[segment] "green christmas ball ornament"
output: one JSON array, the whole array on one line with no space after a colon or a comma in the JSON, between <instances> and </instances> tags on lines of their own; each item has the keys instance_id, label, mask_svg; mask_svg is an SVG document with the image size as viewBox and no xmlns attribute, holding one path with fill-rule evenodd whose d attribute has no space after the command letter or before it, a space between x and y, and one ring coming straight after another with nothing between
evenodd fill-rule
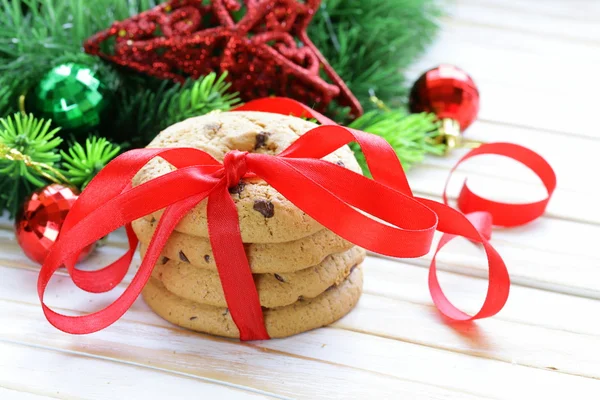
<instances>
[{"instance_id":1,"label":"green christmas ball ornament","mask_svg":"<svg viewBox=\"0 0 600 400\"><path fill-rule=\"evenodd\" d=\"M84 65L73 63L65 63L55 67L45 74L27 98L28 105L38 117L50 119L58 126L64 129L73 131L88 130L96 127L100 124L101 118L109 103L109 92L105 85L99 79L96 72Z\"/></svg>"}]
</instances>

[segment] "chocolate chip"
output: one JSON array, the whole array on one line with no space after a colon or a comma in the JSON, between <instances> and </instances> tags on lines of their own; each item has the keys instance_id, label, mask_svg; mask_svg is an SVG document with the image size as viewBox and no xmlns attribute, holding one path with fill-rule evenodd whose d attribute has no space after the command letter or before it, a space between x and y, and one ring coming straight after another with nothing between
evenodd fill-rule
<instances>
[{"instance_id":1,"label":"chocolate chip","mask_svg":"<svg viewBox=\"0 0 600 400\"><path fill-rule=\"evenodd\" d=\"M341 161L337 161L336 164L340 166L345 167L345 164Z\"/></svg>"},{"instance_id":2,"label":"chocolate chip","mask_svg":"<svg viewBox=\"0 0 600 400\"><path fill-rule=\"evenodd\" d=\"M169 258L163 256L161 260L161 261L163 265L167 263L169 260Z\"/></svg>"},{"instance_id":3,"label":"chocolate chip","mask_svg":"<svg viewBox=\"0 0 600 400\"><path fill-rule=\"evenodd\" d=\"M150 220L151 224L154 224L156 222L156 218L152 217L151 222Z\"/></svg>"},{"instance_id":4,"label":"chocolate chip","mask_svg":"<svg viewBox=\"0 0 600 400\"><path fill-rule=\"evenodd\" d=\"M254 210L259 212L266 218L270 218L274 216L274 206L270 201L262 200L255 200L254 203L253 208Z\"/></svg>"},{"instance_id":5,"label":"chocolate chip","mask_svg":"<svg viewBox=\"0 0 600 400\"><path fill-rule=\"evenodd\" d=\"M179 251L179 256L180 260L184 262L189 263L189 259L187 257L183 252L184 251Z\"/></svg>"},{"instance_id":6,"label":"chocolate chip","mask_svg":"<svg viewBox=\"0 0 600 400\"><path fill-rule=\"evenodd\" d=\"M192 316L194 317L190 317L189 320L192 321L198 318L197 316Z\"/></svg>"},{"instance_id":7,"label":"chocolate chip","mask_svg":"<svg viewBox=\"0 0 600 400\"><path fill-rule=\"evenodd\" d=\"M221 314L224 316L225 316L229 313L229 309L227 307L224 313Z\"/></svg>"},{"instance_id":8,"label":"chocolate chip","mask_svg":"<svg viewBox=\"0 0 600 400\"><path fill-rule=\"evenodd\" d=\"M204 127L205 130L208 131L212 131L213 134L220 130L222 126L222 124L215 122L211 122L213 123L207 123Z\"/></svg>"},{"instance_id":9,"label":"chocolate chip","mask_svg":"<svg viewBox=\"0 0 600 400\"><path fill-rule=\"evenodd\" d=\"M256 141L255 145L254 150L256 150L264 146L266 143L270 134L271 133L265 132L261 132L256 135Z\"/></svg>"},{"instance_id":10,"label":"chocolate chip","mask_svg":"<svg viewBox=\"0 0 600 400\"><path fill-rule=\"evenodd\" d=\"M244 189L245 185L242 181L235 186L232 187L228 189L230 194L236 194L240 195Z\"/></svg>"},{"instance_id":11,"label":"chocolate chip","mask_svg":"<svg viewBox=\"0 0 600 400\"><path fill-rule=\"evenodd\" d=\"M299 296L297 299L297 301L304 301L305 300L304 296Z\"/></svg>"},{"instance_id":12,"label":"chocolate chip","mask_svg":"<svg viewBox=\"0 0 600 400\"><path fill-rule=\"evenodd\" d=\"M274 277L279 281L284 283L286 282L284 278L281 276L277 274L274 274Z\"/></svg>"},{"instance_id":13,"label":"chocolate chip","mask_svg":"<svg viewBox=\"0 0 600 400\"><path fill-rule=\"evenodd\" d=\"M205 255L204 258L205 262L209 263L210 261L210 257L209 255Z\"/></svg>"}]
</instances>

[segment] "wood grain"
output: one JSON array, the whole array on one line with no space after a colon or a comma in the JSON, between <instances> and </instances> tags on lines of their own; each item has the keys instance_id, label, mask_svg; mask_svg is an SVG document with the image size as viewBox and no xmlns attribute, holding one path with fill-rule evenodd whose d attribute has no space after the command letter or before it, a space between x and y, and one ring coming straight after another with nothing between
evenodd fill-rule
<instances>
[{"instance_id":1,"label":"wood grain","mask_svg":"<svg viewBox=\"0 0 600 400\"><path fill-rule=\"evenodd\" d=\"M476 325L451 326L443 323L428 299L421 297L421 302L416 302L414 296L405 297L400 290L394 298L366 293L355 310L336 325L344 329L365 333L496 360L539 368L555 368L566 373L596 378L598 373L597 362L600 358L600 336L585 336L565 330L564 326L556 328L517 322L524 319L523 314L508 320L499 317L483 321ZM63 309L91 312L115 297L118 293L94 296L72 289L72 285L66 278L59 278L50 287L47 297L49 305ZM165 326L170 325L149 312L143 303L139 302L128 312L127 317L142 323ZM9 286L1 285L0 295L24 303L35 304L36 299L34 291L15 291ZM451 298L467 308L474 309L478 304L473 291L467 292L464 285L461 291L451 292ZM24 277L22 270L13 268L3 274L11 277L10 282L18 283L18 288L26 287L33 277L27 278L26 274L33 275L27 270ZM393 262L394 267L400 271L398 277L408 284L421 288L422 295L426 295L425 281L409 281L401 272L401 264ZM379 268L380 260L370 259L365 265L366 272ZM531 290L527 296L532 304L541 304L535 297L535 292ZM581 299L588 309L594 309L585 299ZM387 274L386 278L392 286L395 281ZM562 315L570 313L570 309L563 309ZM469 296L460 298L465 292Z\"/></svg>"},{"instance_id":2,"label":"wood grain","mask_svg":"<svg viewBox=\"0 0 600 400\"><path fill-rule=\"evenodd\" d=\"M181 398L192 393L199 392L205 394L209 398L274 398L218 383L212 383L205 379L173 374L167 371L138 366L133 363L113 362L103 357L91 357L83 355L75 348L58 351L40 346L28 346L16 343L0 342L0 385L10 385L13 391L28 392L40 395L61 398L83 397L93 399L170 398Z\"/></svg>"},{"instance_id":3,"label":"wood grain","mask_svg":"<svg viewBox=\"0 0 600 400\"><path fill-rule=\"evenodd\" d=\"M37 267L19 249L6 216L0 218L0 399L150 399L181 398L384 399L597 399L600 392L600 256L596 250L600 229L600 187L595 176L600 139L596 114L600 56L600 2L584 0L523 0L458 0L442 23L441 35L428 52L409 69L409 80L442 61L459 65L472 75L481 90L481 117L464 135L479 141L508 141L529 147L546 157L557 172L558 186L545 217L518 229L495 229L492 241L507 263L513 283L506 307L495 317L472 324L448 324L433 307L427 288L427 269L431 255L409 261L369 256L365 263L365 292L356 309L334 325L285 339L246 343L193 333L171 325L152 313L140 298L120 321L103 331L83 336L70 336L49 325L41 311L36 291ZM537 178L521 166L497 157L481 157L462 165L448 188L454 200L465 177L475 192L503 201L521 202L540 199L545 193ZM456 240L439 255L440 282L454 304L471 313L479 308L487 288L487 269L481 251L468 242ZM77 316L100 309L116 298L128 283L140 262L137 258L122 284L115 291L95 296L76 289L62 270L50 285L46 301L59 311ZM464 152L457 151L448 157L430 157L407 174L416 194L439 200L449 170ZM105 245L79 267L93 270L116 259L127 245L122 230L109 235Z\"/></svg>"},{"instance_id":4,"label":"wood grain","mask_svg":"<svg viewBox=\"0 0 600 400\"><path fill-rule=\"evenodd\" d=\"M39 346L61 348L116 360L135 362L141 360L155 367L192 374L199 374L224 381L231 379L228 375L237 375L242 367L252 385L272 383L262 382L269 373L261 368L285 368L295 371L303 371L302 387L289 387L295 395L309 398L314 385L325 385L329 388L320 393L321 398L343 394L360 398L366 396L364 392L348 392L338 387L329 372L332 367L343 374L342 383L349 377L360 378L361 374L351 373L342 365L352 366L358 370L375 372L379 375L401 377L409 381L434 383L438 386L499 398L514 398L515 393L522 390L517 387L509 387L491 378L475 384L468 373L484 366L514 380L532 380L541 384L530 387L538 393L563 393L575 383L582 391L599 390L600 382L558 373L552 370L533 369L502 362L490 362L486 359L433 349L410 343L339 329L323 329L286 339L247 344L243 344L188 332L158 320L151 314L128 313L125 318L103 332L83 337L74 343L70 337L48 326L41 319L36 323L35 309L32 305L16 304L3 304L3 308L14 310L5 318L11 321L11 327L3 330L0 335L13 339L15 332L32 329L42 321L41 331L27 337L26 342ZM443 368L453 365L461 368L454 374L431 374L431 365ZM278 383L296 379L280 371ZM382 381L367 375L368 379L359 383ZM372 394L385 394L381 387ZM357 343L361 344L361 351L357 354ZM235 361L239 358L243 359L243 366ZM307 363L311 366L306 370L301 367ZM136 321L130 322L132 316Z\"/></svg>"}]
</instances>

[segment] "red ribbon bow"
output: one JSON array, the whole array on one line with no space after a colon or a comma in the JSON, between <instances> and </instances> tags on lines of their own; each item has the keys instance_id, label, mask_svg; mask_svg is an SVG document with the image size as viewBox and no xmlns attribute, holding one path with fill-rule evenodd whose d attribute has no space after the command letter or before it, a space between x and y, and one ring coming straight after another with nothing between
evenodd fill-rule
<instances>
[{"instance_id":1,"label":"red ribbon bow","mask_svg":"<svg viewBox=\"0 0 600 400\"><path fill-rule=\"evenodd\" d=\"M208 227L210 240L229 310L243 340L268 339L259 300L241 238L236 207L227 190L245 177L258 175L298 207L324 226L350 242L374 252L395 257L418 257L428 253L435 229L445 232L435 253L456 235L483 244L489 263L489 284L486 299L478 312L471 317L453 306L445 296L437 280L435 258L431 262L429 285L433 301L442 313L451 319L465 321L492 316L501 310L508 297L510 282L505 264L489 242L492 220L508 226L526 223L541 215L556 185L556 179L550 166L536 153L517 145L502 143L484 145L466 155L460 162L478 154L497 154L510 157L528 166L542 179L548 191L548 198L541 202L515 205L492 202L463 189L459 202L462 209L472 213L467 216L445 204L413 196L402 167L392 148L380 137L342 127L320 114L293 100L284 98L269 98L250 102L235 110L260 111L315 118L324 124L309 131L278 156L236 151L226 153L223 164L201 150L188 148L139 149L126 152L107 165L88 186L69 212L58 239L41 268L38 283L38 291L44 313L51 324L66 332L78 334L95 332L112 324L129 309L147 282L169 236L181 218L203 199L208 198ZM140 267L130 284L118 299L103 310L83 316L66 316L51 310L42 300L49 278L63 265L79 288L96 293L110 290L120 283L128 269L138 243L129 223L164 207L165 211L159 222ZM85 271L74 268L80 250L122 226L126 226L130 249L119 260L97 271ZM373 178L369 179L340 166L320 159L353 140L361 146ZM178 169L133 188L130 183L135 174L149 161L158 155Z\"/></svg>"}]
</instances>

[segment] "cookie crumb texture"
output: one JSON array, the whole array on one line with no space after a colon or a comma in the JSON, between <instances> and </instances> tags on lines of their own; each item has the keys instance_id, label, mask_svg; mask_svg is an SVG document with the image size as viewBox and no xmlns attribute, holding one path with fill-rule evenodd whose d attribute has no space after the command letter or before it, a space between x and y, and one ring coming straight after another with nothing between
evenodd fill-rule
<instances>
[{"instance_id":1,"label":"cookie crumb texture","mask_svg":"<svg viewBox=\"0 0 600 400\"><path fill-rule=\"evenodd\" d=\"M361 296L363 281L362 270L359 266L353 270L349 276L338 285L334 286L317 297L309 300L301 300L287 306L275 308L267 308L263 310L266 328L270 338L282 338L331 324L345 315L355 306ZM221 336L239 338L239 332L226 308L206 305L184 299L168 291L158 279L152 277L144 289L142 293L144 299L151 309L164 319L174 324L193 330Z\"/></svg>"},{"instance_id":2,"label":"cookie crumb texture","mask_svg":"<svg viewBox=\"0 0 600 400\"><path fill-rule=\"evenodd\" d=\"M283 243L251 243L245 244L245 250L253 273L285 273L298 271L321 263L329 254L343 252L353 247L354 245L328 230L321 230L316 233L294 241ZM173 231L161 253L164 257L175 260L181 260L180 252L182 252L189 263L197 267L216 271L216 265L209 240L205 238L197 237ZM143 247L148 245L156 228L157 224L143 219L133 221L132 226Z\"/></svg>"},{"instance_id":3,"label":"cookie crumb texture","mask_svg":"<svg viewBox=\"0 0 600 400\"><path fill-rule=\"evenodd\" d=\"M345 252L330 255L321 264L291 273L280 273L254 274L254 280L262 307L272 308L290 305L302 299L311 299L317 297L330 288L339 284L350 275L355 266L363 262L366 256L366 252L357 246ZM161 281L167 290L180 297L197 303L226 308L227 304L219 277L218 272L199 268L186 263L171 260L165 264L157 263L153 272L152 276ZM145 251L142 247L141 251L142 257Z\"/></svg>"},{"instance_id":4,"label":"cookie crumb texture","mask_svg":"<svg viewBox=\"0 0 600 400\"><path fill-rule=\"evenodd\" d=\"M234 149L244 151L275 155L281 152L307 131L318 125L295 117L260 112L227 112L210 114L190 119L176 124L161 132L148 146L149 148L194 147L205 151L221 161L227 152ZM245 243L273 243L293 241L313 234L324 228L320 224L300 210L264 181L257 179L243 181L230 191L237 207L242 238ZM184 217L175 229L180 232L195 236L208 237L205 199ZM172 171L175 168L162 159L158 158L148 163L133 179L133 185L136 186ZM361 174L361 170L349 146L344 146L323 159ZM148 220L161 218L162 210L146 217Z\"/></svg>"}]
</instances>

